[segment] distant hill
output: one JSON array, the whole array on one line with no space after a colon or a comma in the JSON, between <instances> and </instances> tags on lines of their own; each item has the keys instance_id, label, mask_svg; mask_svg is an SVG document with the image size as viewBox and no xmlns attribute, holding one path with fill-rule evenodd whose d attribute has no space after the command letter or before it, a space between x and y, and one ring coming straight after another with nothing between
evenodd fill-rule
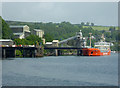
<instances>
[{"instance_id":1,"label":"distant hill","mask_svg":"<svg viewBox=\"0 0 120 88\"><path fill-rule=\"evenodd\" d=\"M92 26L91 25L92 29L100 31L104 30L107 31L109 30L110 26ZM90 26L83 26L83 28L88 28ZM116 27L116 30L118 30L118 27Z\"/></svg>"}]
</instances>

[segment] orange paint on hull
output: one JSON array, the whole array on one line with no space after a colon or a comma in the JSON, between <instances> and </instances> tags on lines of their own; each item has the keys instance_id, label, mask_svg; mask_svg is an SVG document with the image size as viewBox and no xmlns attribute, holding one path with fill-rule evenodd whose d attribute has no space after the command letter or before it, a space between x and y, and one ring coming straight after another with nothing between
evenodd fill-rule
<instances>
[{"instance_id":1,"label":"orange paint on hull","mask_svg":"<svg viewBox=\"0 0 120 88\"><path fill-rule=\"evenodd\" d=\"M110 55L111 51L110 50L106 52L101 52L100 49L94 48L83 48L82 51L82 55L85 56L97 56Z\"/></svg>"}]
</instances>

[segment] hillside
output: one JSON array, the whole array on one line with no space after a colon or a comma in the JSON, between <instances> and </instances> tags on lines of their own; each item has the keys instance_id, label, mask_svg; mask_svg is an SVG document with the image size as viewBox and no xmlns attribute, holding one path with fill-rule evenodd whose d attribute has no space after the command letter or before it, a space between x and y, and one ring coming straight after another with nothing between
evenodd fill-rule
<instances>
[{"instance_id":1,"label":"hillside","mask_svg":"<svg viewBox=\"0 0 120 88\"><path fill-rule=\"evenodd\" d=\"M26 22L21 22L9 21L5 21L10 25L28 25L30 28L30 30L36 29L40 29L44 30L45 34L51 34L49 35L53 36L54 39L57 39L62 40L75 35L77 31L78 33L79 30L83 30L83 31L86 37L87 35L88 37L88 33L84 30L87 30L92 31L88 28L82 28L82 27L78 25L74 25L68 22L54 23L51 22L47 23L41 23L43 22L38 23Z\"/></svg>"},{"instance_id":2,"label":"hillside","mask_svg":"<svg viewBox=\"0 0 120 88\"><path fill-rule=\"evenodd\" d=\"M110 26L92 26L91 25L92 29L100 31L104 30L107 31L109 30ZM90 26L83 26L83 28L88 28ZM117 31L118 29L118 27L114 27L116 28Z\"/></svg>"},{"instance_id":3,"label":"hillside","mask_svg":"<svg viewBox=\"0 0 120 88\"><path fill-rule=\"evenodd\" d=\"M106 31L108 31L110 27L106 26L107 27L103 26L81 26L81 24L72 24L69 22L54 23L50 22L49 23L35 22L25 22L9 21L5 21L10 25L28 25L30 28L30 30L37 29L45 30L44 31L46 36L48 34L53 37L53 39L63 40L64 39L68 38L72 36L75 36L76 35L76 31L77 32L80 30L82 30L83 34L83 36L88 37L89 37L89 33L93 33L91 34L97 39L94 41L99 41L102 34L103 32L106 38L106 41L112 41L110 40L115 41L117 38L117 30L110 32L112 33L108 32Z\"/></svg>"}]
</instances>

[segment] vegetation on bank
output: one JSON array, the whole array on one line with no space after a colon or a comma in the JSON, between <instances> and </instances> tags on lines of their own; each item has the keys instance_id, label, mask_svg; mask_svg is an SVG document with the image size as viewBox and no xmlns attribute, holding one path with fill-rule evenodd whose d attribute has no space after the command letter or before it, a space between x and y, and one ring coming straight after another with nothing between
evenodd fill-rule
<instances>
[{"instance_id":1,"label":"vegetation on bank","mask_svg":"<svg viewBox=\"0 0 120 88\"><path fill-rule=\"evenodd\" d=\"M10 29L8 24L3 20L1 16L0 17L0 33L3 33L1 35L3 36L0 36L0 38L5 39L13 39L13 37L14 37L11 29ZM1 31L1 29L2 29L2 30Z\"/></svg>"},{"instance_id":2,"label":"vegetation on bank","mask_svg":"<svg viewBox=\"0 0 120 88\"><path fill-rule=\"evenodd\" d=\"M24 39L14 39L15 46L16 45L35 45L40 44L38 45L42 44L42 39L35 35L31 35L29 36Z\"/></svg>"}]
</instances>

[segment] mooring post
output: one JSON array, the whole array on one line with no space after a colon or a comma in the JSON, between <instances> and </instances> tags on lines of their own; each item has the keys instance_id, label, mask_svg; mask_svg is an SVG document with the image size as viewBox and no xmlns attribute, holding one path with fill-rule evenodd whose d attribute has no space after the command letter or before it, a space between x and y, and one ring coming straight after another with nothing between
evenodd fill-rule
<instances>
[{"instance_id":1,"label":"mooring post","mask_svg":"<svg viewBox=\"0 0 120 88\"><path fill-rule=\"evenodd\" d=\"M42 56L44 56L44 47L42 45L41 49L42 47Z\"/></svg>"},{"instance_id":2,"label":"mooring post","mask_svg":"<svg viewBox=\"0 0 120 88\"><path fill-rule=\"evenodd\" d=\"M35 58L36 57L37 51L35 48L34 53Z\"/></svg>"},{"instance_id":3,"label":"mooring post","mask_svg":"<svg viewBox=\"0 0 120 88\"><path fill-rule=\"evenodd\" d=\"M35 56L35 49L34 49L30 52L32 52L32 58L36 57Z\"/></svg>"},{"instance_id":4,"label":"mooring post","mask_svg":"<svg viewBox=\"0 0 120 88\"><path fill-rule=\"evenodd\" d=\"M58 56L62 55L62 51L60 50L58 50Z\"/></svg>"},{"instance_id":5,"label":"mooring post","mask_svg":"<svg viewBox=\"0 0 120 88\"><path fill-rule=\"evenodd\" d=\"M55 49L55 56L58 56L58 51L59 50Z\"/></svg>"},{"instance_id":6,"label":"mooring post","mask_svg":"<svg viewBox=\"0 0 120 88\"><path fill-rule=\"evenodd\" d=\"M77 50L77 56L80 56L80 50Z\"/></svg>"},{"instance_id":7,"label":"mooring post","mask_svg":"<svg viewBox=\"0 0 120 88\"><path fill-rule=\"evenodd\" d=\"M60 50L58 50L58 56L62 55L61 54Z\"/></svg>"},{"instance_id":8,"label":"mooring post","mask_svg":"<svg viewBox=\"0 0 120 88\"><path fill-rule=\"evenodd\" d=\"M77 56L82 56L83 54L82 55L82 50L77 50Z\"/></svg>"},{"instance_id":9,"label":"mooring post","mask_svg":"<svg viewBox=\"0 0 120 88\"><path fill-rule=\"evenodd\" d=\"M25 57L25 52L23 48L23 57Z\"/></svg>"},{"instance_id":10,"label":"mooring post","mask_svg":"<svg viewBox=\"0 0 120 88\"><path fill-rule=\"evenodd\" d=\"M3 58L6 58L6 49L3 49Z\"/></svg>"},{"instance_id":11,"label":"mooring post","mask_svg":"<svg viewBox=\"0 0 120 88\"><path fill-rule=\"evenodd\" d=\"M14 57L16 57L16 48L14 51Z\"/></svg>"}]
</instances>

